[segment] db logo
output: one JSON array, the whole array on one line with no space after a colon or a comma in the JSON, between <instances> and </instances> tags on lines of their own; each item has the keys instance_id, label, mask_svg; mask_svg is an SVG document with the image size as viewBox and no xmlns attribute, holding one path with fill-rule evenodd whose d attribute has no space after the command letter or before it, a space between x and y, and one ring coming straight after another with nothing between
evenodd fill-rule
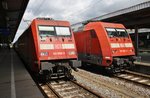
<instances>
[{"instance_id":1,"label":"db logo","mask_svg":"<svg viewBox=\"0 0 150 98\"><path fill-rule=\"evenodd\" d=\"M55 46L55 49L62 49L62 45L60 44L55 44L54 48Z\"/></svg>"},{"instance_id":2,"label":"db logo","mask_svg":"<svg viewBox=\"0 0 150 98\"><path fill-rule=\"evenodd\" d=\"M122 43L121 42L120 47L124 47L126 46Z\"/></svg>"}]
</instances>

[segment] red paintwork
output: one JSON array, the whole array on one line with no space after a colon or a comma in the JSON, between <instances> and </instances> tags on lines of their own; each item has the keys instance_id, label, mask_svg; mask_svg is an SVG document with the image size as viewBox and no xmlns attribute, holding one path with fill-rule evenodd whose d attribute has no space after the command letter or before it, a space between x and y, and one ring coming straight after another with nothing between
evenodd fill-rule
<instances>
[{"instance_id":1,"label":"red paintwork","mask_svg":"<svg viewBox=\"0 0 150 98\"><path fill-rule=\"evenodd\" d=\"M115 57L128 56L135 55L134 48L135 47L132 47L126 48L128 47L113 48L111 47L111 43L119 43L120 45L123 44L127 43L131 43L132 45L133 46L130 36L127 38L122 38L124 37L119 38L117 37L113 38L109 38L105 29L106 27L113 28L121 28L125 29L125 27L121 24L112 23L98 22L91 22L86 25L85 25L83 30L78 32L74 32L76 44L77 46L77 50L79 54L86 54L86 53L94 55L101 55L102 57L102 62L98 65L107 66L111 65L114 56ZM91 38L90 32L92 31L90 30L94 30L96 34L97 37L95 38ZM106 60L110 60L110 63L106 63ZM114 53L111 52L114 51L118 51ZM89 61L92 63L95 63L91 61ZM86 59L82 60L84 61L85 60L86 62ZM132 50L134 51L129 51Z\"/></svg>"},{"instance_id":2,"label":"red paintwork","mask_svg":"<svg viewBox=\"0 0 150 98\"><path fill-rule=\"evenodd\" d=\"M76 52L76 48L74 38L74 36L71 30L71 37L64 37L58 36L60 37L55 36L51 37L46 37L46 39L45 41L41 41L41 39L39 35L38 26L38 25L51 26L57 26L70 27L70 23L68 21L64 21L48 20L44 20L34 19L29 27L19 39L17 42L18 46L18 49L17 49L19 53L23 58L28 65L30 65L31 69L32 70L38 72L39 72L40 68L40 62L43 61L59 60L72 59L76 59L77 57ZM54 49L50 49L44 50L40 49L40 44L52 44L54 45ZM62 49L62 44L74 44L75 49ZM41 56L40 53L43 52L48 52L48 56ZM70 51L75 51L75 54L73 55L69 55L68 52ZM52 41L49 40L51 39Z\"/></svg>"}]
</instances>

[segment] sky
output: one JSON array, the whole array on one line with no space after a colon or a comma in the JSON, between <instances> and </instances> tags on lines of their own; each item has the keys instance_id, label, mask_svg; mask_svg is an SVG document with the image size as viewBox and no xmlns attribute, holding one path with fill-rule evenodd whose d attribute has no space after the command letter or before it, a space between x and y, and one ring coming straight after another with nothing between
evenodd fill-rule
<instances>
[{"instance_id":1,"label":"sky","mask_svg":"<svg viewBox=\"0 0 150 98\"><path fill-rule=\"evenodd\" d=\"M146 1L150 1L150 0L29 0L29 2L20 24L13 42L14 43L24 31L25 30L26 30L34 18L41 17L48 17L52 18L56 20L66 20L70 22L72 24L76 23L89 19L106 14L112 12L129 7Z\"/></svg>"}]
</instances>

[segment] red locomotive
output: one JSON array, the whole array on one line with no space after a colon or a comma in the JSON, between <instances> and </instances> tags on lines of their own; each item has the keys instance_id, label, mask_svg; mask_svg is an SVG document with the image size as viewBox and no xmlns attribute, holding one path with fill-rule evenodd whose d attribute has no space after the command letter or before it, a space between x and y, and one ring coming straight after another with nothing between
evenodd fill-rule
<instances>
[{"instance_id":1,"label":"red locomotive","mask_svg":"<svg viewBox=\"0 0 150 98\"><path fill-rule=\"evenodd\" d=\"M75 32L74 33L76 43L78 54L79 59L83 62L86 63L90 63L98 65L103 67L109 71L114 73L119 72L133 65L133 61L135 60L135 51L130 37L126 31L125 27L122 24L110 23L103 22L97 21L93 22L90 22L86 24L82 30Z\"/></svg>"},{"instance_id":2,"label":"red locomotive","mask_svg":"<svg viewBox=\"0 0 150 98\"><path fill-rule=\"evenodd\" d=\"M71 76L71 68L75 68L81 65L79 61L75 60L77 59L77 54L76 47L74 39L74 36L70 28L70 26L69 22L65 21L58 21L47 18L36 18L38 19L34 19L29 27L21 36L16 43L17 47L16 51L17 51L26 64L28 65L31 70L41 76L45 76L49 78L64 77L64 76L69 77Z\"/></svg>"}]
</instances>

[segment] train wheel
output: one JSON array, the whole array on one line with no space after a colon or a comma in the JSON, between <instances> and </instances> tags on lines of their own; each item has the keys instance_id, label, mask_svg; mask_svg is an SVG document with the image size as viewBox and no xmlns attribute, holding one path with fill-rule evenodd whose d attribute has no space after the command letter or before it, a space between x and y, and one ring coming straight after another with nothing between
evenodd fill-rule
<instances>
[{"instance_id":1,"label":"train wheel","mask_svg":"<svg viewBox=\"0 0 150 98\"><path fill-rule=\"evenodd\" d=\"M81 61L81 67L86 67L87 63L83 61Z\"/></svg>"},{"instance_id":2,"label":"train wheel","mask_svg":"<svg viewBox=\"0 0 150 98\"><path fill-rule=\"evenodd\" d=\"M37 77L38 82L42 83L46 83L46 79L45 75L41 74L40 73Z\"/></svg>"},{"instance_id":3,"label":"train wheel","mask_svg":"<svg viewBox=\"0 0 150 98\"><path fill-rule=\"evenodd\" d=\"M110 74L108 75L114 75L112 74L116 73L115 67L112 65L111 66L104 68L106 69L106 73Z\"/></svg>"},{"instance_id":4,"label":"train wheel","mask_svg":"<svg viewBox=\"0 0 150 98\"><path fill-rule=\"evenodd\" d=\"M65 77L70 80L75 80L74 76L70 73L72 73L72 71L70 67L68 68L66 68L65 73Z\"/></svg>"}]
</instances>

